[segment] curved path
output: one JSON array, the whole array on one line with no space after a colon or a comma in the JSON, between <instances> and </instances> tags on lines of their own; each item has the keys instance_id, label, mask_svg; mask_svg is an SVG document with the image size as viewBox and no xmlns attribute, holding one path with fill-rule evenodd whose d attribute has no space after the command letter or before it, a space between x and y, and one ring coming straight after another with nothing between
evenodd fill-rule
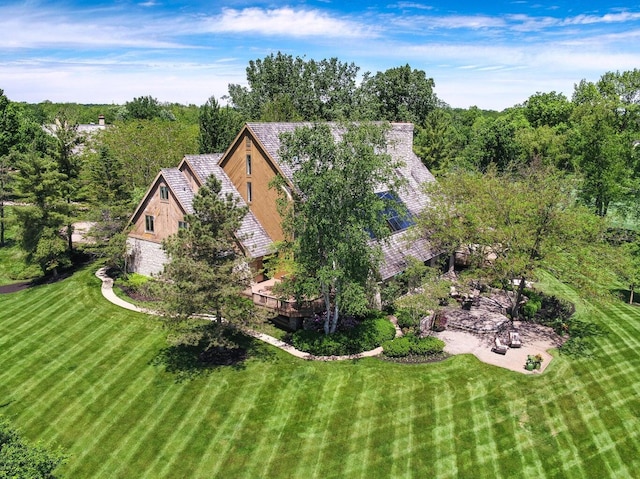
<instances>
[{"instance_id":1,"label":"curved path","mask_svg":"<svg viewBox=\"0 0 640 479\"><path fill-rule=\"evenodd\" d=\"M285 351L290 354L299 358L307 360L333 361L338 360L349 360L377 356L383 352L382 346L377 348L357 354L340 356L315 356L303 351L298 350L289 344L269 335L245 328L244 332L253 337ZM144 313L157 315L157 312L145 308L141 308L118 297L113 290L113 279L106 274L106 268L102 267L95 274L102 282L101 293L110 302L116 305L129 310Z\"/></svg>"}]
</instances>

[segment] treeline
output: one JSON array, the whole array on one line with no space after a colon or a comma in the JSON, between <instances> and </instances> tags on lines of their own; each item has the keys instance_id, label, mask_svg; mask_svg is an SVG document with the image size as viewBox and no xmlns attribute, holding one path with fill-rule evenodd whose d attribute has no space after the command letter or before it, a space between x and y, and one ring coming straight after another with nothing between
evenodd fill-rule
<instances>
[{"instance_id":1,"label":"treeline","mask_svg":"<svg viewBox=\"0 0 640 479\"><path fill-rule=\"evenodd\" d=\"M228 94L219 100L212 96L201 106L160 102L151 96L140 96L122 105L86 105L43 102L36 105L12 102L0 91L0 241L4 245L5 203L12 199L30 204L20 210L21 242L29 260L40 265L44 273L54 271L68 262L73 248L70 225L80 218L99 221L95 236L106 241L123 230L129 216L160 168L175 166L185 154L223 152L246 121L346 121L383 120L415 123L414 151L434 173L439 174L458 169L482 171L492 168L504 171L535 162L553 165L573 175L577 198L600 216L615 214L634 219L640 214L640 148L636 147L640 138L640 70L606 73L596 82L578 81L571 99L557 92L537 92L522 103L501 112L451 108L434 94L434 80L421 71L406 65L373 74L334 58L319 61L277 53L248 63L247 86L229 84ZM96 123L102 114L108 127L90 134L77 125ZM116 249L123 246L120 234Z\"/></svg>"}]
</instances>

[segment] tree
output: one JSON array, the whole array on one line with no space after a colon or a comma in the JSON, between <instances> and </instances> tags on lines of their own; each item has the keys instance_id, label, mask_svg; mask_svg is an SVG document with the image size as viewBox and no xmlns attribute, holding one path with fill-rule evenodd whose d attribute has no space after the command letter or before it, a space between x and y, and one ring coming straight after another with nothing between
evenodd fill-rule
<instances>
[{"instance_id":1,"label":"tree","mask_svg":"<svg viewBox=\"0 0 640 479\"><path fill-rule=\"evenodd\" d=\"M414 139L414 150L417 156L419 156L424 164L433 172L445 171L452 165L459 148L458 139L458 133L454 125L451 109L443 105L429 112L426 117L422 125L417 126L417 132Z\"/></svg>"},{"instance_id":2,"label":"tree","mask_svg":"<svg viewBox=\"0 0 640 479\"><path fill-rule=\"evenodd\" d=\"M43 274L52 273L57 276L59 268L70 265L70 259L67 253L66 242L62 237L60 231L68 220L68 205L65 199L65 176L58 171L56 162L47 157L42 157L37 154L33 153L27 155L24 161L19 164L19 175L17 179L17 190L29 205L19 208L16 212L20 226L20 240L22 249L26 252L28 262L32 264L38 264Z\"/></svg>"},{"instance_id":3,"label":"tree","mask_svg":"<svg viewBox=\"0 0 640 479\"><path fill-rule=\"evenodd\" d=\"M249 324L254 316L252 301L240 298L240 292L250 285L251 274L244 258L238 251L235 233L247 211L246 207L240 206L236 197L229 193L225 195L221 194L221 183L212 175L198 192L193 201L193 213L186 216L188 226L164 241L163 247L169 258L163 273L166 289L165 314L169 322L181 332L180 339L193 344L205 340L208 346L216 345L223 341L222 335L225 330ZM193 315L211 315L215 320L206 323L204 328Z\"/></svg>"},{"instance_id":4,"label":"tree","mask_svg":"<svg viewBox=\"0 0 640 479\"><path fill-rule=\"evenodd\" d=\"M69 251L73 250L72 236L73 228L71 221L74 209L73 204L74 197L79 188L79 178L81 167L81 161L78 152L78 147L84 140L78 132L78 127L77 123L71 121L65 112L61 112L55 119L53 124L47 127L54 141L52 151L52 155L58 165L58 169L65 179L62 185L64 198L67 203L67 213L69 216L69 222L66 229L67 243Z\"/></svg>"},{"instance_id":5,"label":"tree","mask_svg":"<svg viewBox=\"0 0 640 479\"><path fill-rule=\"evenodd\" d=\"M332 120L349 118L353 112L353 105L356 89L356 78L359 68L353 63L349 64L341 62L335 58L318 61L295 57L278 52L261 59L250 61L246 70L248 87L235 84L229 84L229 96L232 104L247 120L270 119L288 120L301 119L309 121L320 120Z\"/></svg>"},{"instance_id":6,"label":"tree","mask_svg":"<svg viewBox=\"0 0 640 479\"><path fill-rule=\"evenodd\" d=\"M582 200L593 208L600 216L605 216L611 206L624 215L635 208L640 197L640 163L633 150L634 143L640 135L640 69L627 72L606 73L596 84L583 80L574 88L573 101L575 106L572 118L571 151L578 159L579 170L584 178L581 194Z\"/></svg>"},{"instance_id":7,"label":"tree","mask_svg":"<svg viewBox=\"0 0 640 479\"><path fill-rule=\"evenodd\" d=\"M156 98L149 95L146 96L136 97L131 101L125 103L125 118L133 120L152 120L156 119L171 120L175 120L175 116L161 105Z\"/></svg>"},{"instance_id":8,"label":"tree","mask_svg":"<svg viewBox=\"0 0 640 479\"><path fill-rule=\"evenodd\" d=\"M396 122L412 122L420 125L435 107L437 102L433 89L435 85L433 78L428 78L423 70L412 69L408 64L402 67L392 68L372 76L367 72L364 76L360 89L362 107L366 112L362 117L372 120L384 120Z\"/></svg>"},{"instance_id":9,"label":"tree","mask_svg":"<svg viewBox=\"0 0 640 479\"><path fill-rule=\"evenodd\" d=\"M242 127L243 120L239 113L230 107L220 108L216 99L212 95L205 104L200 107L199 122L200 127L198 140L200 153L204 154L222 152L226 150Z\"/></svg>"},{"instance_id":10,"label":"tree","mask_svg":"<svg viewBox=\"0 0 640 479\"><path fill-rule=\"evenodd\" d=\"M91 144L94 149L98 150L101 146L106 148L116 161L121 163L126 180L126 188L133 192L136 200L140 199L144 192L161 168L174 166L187 154L196 154L198 150L198 125L186 125L179 122L169 122L158 120L133 120L125 122L117 122L109 128L99 133Z\"/></svg>"},{"instance_id":11,"label":"tree","mask_svg":"<svg viewBox=\"0 0 640 479\"><path fill-rule=\"evenodd\" d=\"M576 203L572 193L572 184L566 177L552 167L535 164L516 172L497 173L494 168L484 174L460 171L443 176L438 182L426 186L431 202L419 217L419 230L430 239L435 248L451 254L460 251L466 252L473 274L489 282L499 282L505 290L510 290L515 279L519 285L512 297L511 318L518 318L523 290L527 282L535 279L536 270L540 268L550 270L561 278L580 286L584 292L597 292L595 284L604 284L594 279L605 272L601 265L605 249L603 224L600 219Z\"/></svg>"},{"instance_id":12,"label":"tree","mask_svg":"<svg viewBox=\"0 0 640 479\"><path fill-rule=\"evenodd\" d=\"M561 125L567 125L571 116L573 105L563 94L554 91L547 93L543 93L539 92L531 96L524 104L524 113L526 118L533 127L539 127L543 126L554 127Z\"/></svg>"},{"instance_id":13,"label":"tree","mask_svg":"<svg viewBox=\"0 0 640 479\"><path fill-rule=\"evenodd\" d=\"M583 178L580 193L581 199L593 209L595 213L602 217L606 216L610 206L624 200L627 195L632 188L634 172L628 170L629 158L632 152L632 146L624 136L616 132L614 125L614 115L605 104L600 103L593 105L584 105L576 108L576 114L581 116L575 119L575 124L570 137L570 147L577 159L577 166Z\"/></svg>"},{"instance_id":14,"label":"tree","mask_svg":"<svg viewBox=\"0 0 640 479\"><path fill-rule=\"evenodd\" d=\"M324 299L326 310L324 329L327 334L334 332L342 312L361 313L367 308L367 283L377 271L379 252L371 243L371 236L382 239L389 234L383 215L387 203L375 193L377 187L384 185L391 191L400 186L393 171L394 165L386 151L385 127L365 123L359 124L347 123L333 129L328 124L317 124L311 127L298 128L293 133L281 135L281 161L293 170L293 200L283 212L283 226L289 238L286 247L293 252L295 267L293 286L297 297L315 297L320 293ZM334 132L339 136L339 140L334 139Z\"/></svg>"},{"instance_id":15,"label":"tree","mask_svg":"<svg viewBox=\"0 0 640 479\"><path fill-rule=\"evenodd\" d=\"M0 478L55 479L54 470L65 461L66 457L59 451L50 452L39 444L33 445L29 444L4 420L0 419Z\"/></svg>"},{"instance_id":16,"label":"tree","mask_svg":"<svg viewBox=\"0 0 640 479\"><path fill-rule=\"evenodd\" d=\"M17 113L14 107L5 95L3 90L0 88L0 247L5 246L5 202L9 194L10 170L13 163L10 156L15 149L19 141L19 121Z\"/></svg>"},{"instance_id":17,"label":"tree","mask_svg":"<svg viewBox=\"0 0 640 479\"><path fill-rule=\"evenodd\" d=\"M124 259L126 248L126 235L124 231L134 207L134 190L128 187L128 176L121 159L112 154L105 145L98 145L97 150L93 150L86 154L84 174L83 180L91 190L91 194L87 195L90 211L90 217L95 223L88 234L96 241L91 248L95 254L104 258L107 266L119 269L124 272Z\"/></svg>"}]
</instances>

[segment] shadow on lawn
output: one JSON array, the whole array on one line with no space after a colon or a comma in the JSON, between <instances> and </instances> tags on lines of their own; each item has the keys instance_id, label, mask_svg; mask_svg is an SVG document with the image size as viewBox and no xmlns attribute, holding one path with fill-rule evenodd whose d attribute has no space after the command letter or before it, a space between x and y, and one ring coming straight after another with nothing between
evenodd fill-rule
<instances>
[{"instance_id":1,"label":"shadow on lawn","mask_svg":"<svg viewBox=\"0 0 640 479\"><path fill-rule=\"evenodd\" d=\"M629 304L630 294L630 290L626 289L613 289L611 291L613 295L623 301L627 304ZM640 301L640 293L635 291L634 296L634 300L633 305L637 306L639 305L638 301Z\"/></svg>"},{"instance_id":2,"label":"shadow on lawn","mask_svg":"<svg viewBox=\"0 0 640 479\"><path fill-rule=\"evenodd\" d=\"M230 368L238 370L246 369L246 361L252 357L263 361L272 360L275 356L274 352L261 342L241 333L235 333L227 337L229 344L220 346L208 346L205 342L197 345L181 344L169 346L160 350L150 362L150 365L164 367L165 371L175 376L175 381L180 383L202 377L222 368Z\"/></svg>"}]
</instances>

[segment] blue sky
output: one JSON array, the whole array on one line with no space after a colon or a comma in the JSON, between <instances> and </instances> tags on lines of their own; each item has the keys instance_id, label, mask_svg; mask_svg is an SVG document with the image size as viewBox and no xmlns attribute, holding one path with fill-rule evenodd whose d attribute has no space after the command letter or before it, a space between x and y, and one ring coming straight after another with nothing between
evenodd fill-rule
<instances>
[{"instance_id":1,"label":"blue sky","mask_svg":"<svg viewBox=\"0 0 640 479\"><path fill-rule=\"evenodd\" d=\"M373 73L406 64L424 71L435 80L437 96L454 107L476 106L499 110L522 102L536 92L562 92L570 98L575 84L581 80L596 81L604 72L640 68L640 3L618 3L614 1L535 1L455 2L314 0L283 2L229 0L225 2L164 0L72 1L3 1L0 7L0 86L11 100L34 102L45 100L87 103L123 103L138 96L151 95L162 101L202 104L210 97L226 95L228 83L246 83L245 69L249 61L279 51L318 60L335 57Z\"/></svg>"}]
</instances>

